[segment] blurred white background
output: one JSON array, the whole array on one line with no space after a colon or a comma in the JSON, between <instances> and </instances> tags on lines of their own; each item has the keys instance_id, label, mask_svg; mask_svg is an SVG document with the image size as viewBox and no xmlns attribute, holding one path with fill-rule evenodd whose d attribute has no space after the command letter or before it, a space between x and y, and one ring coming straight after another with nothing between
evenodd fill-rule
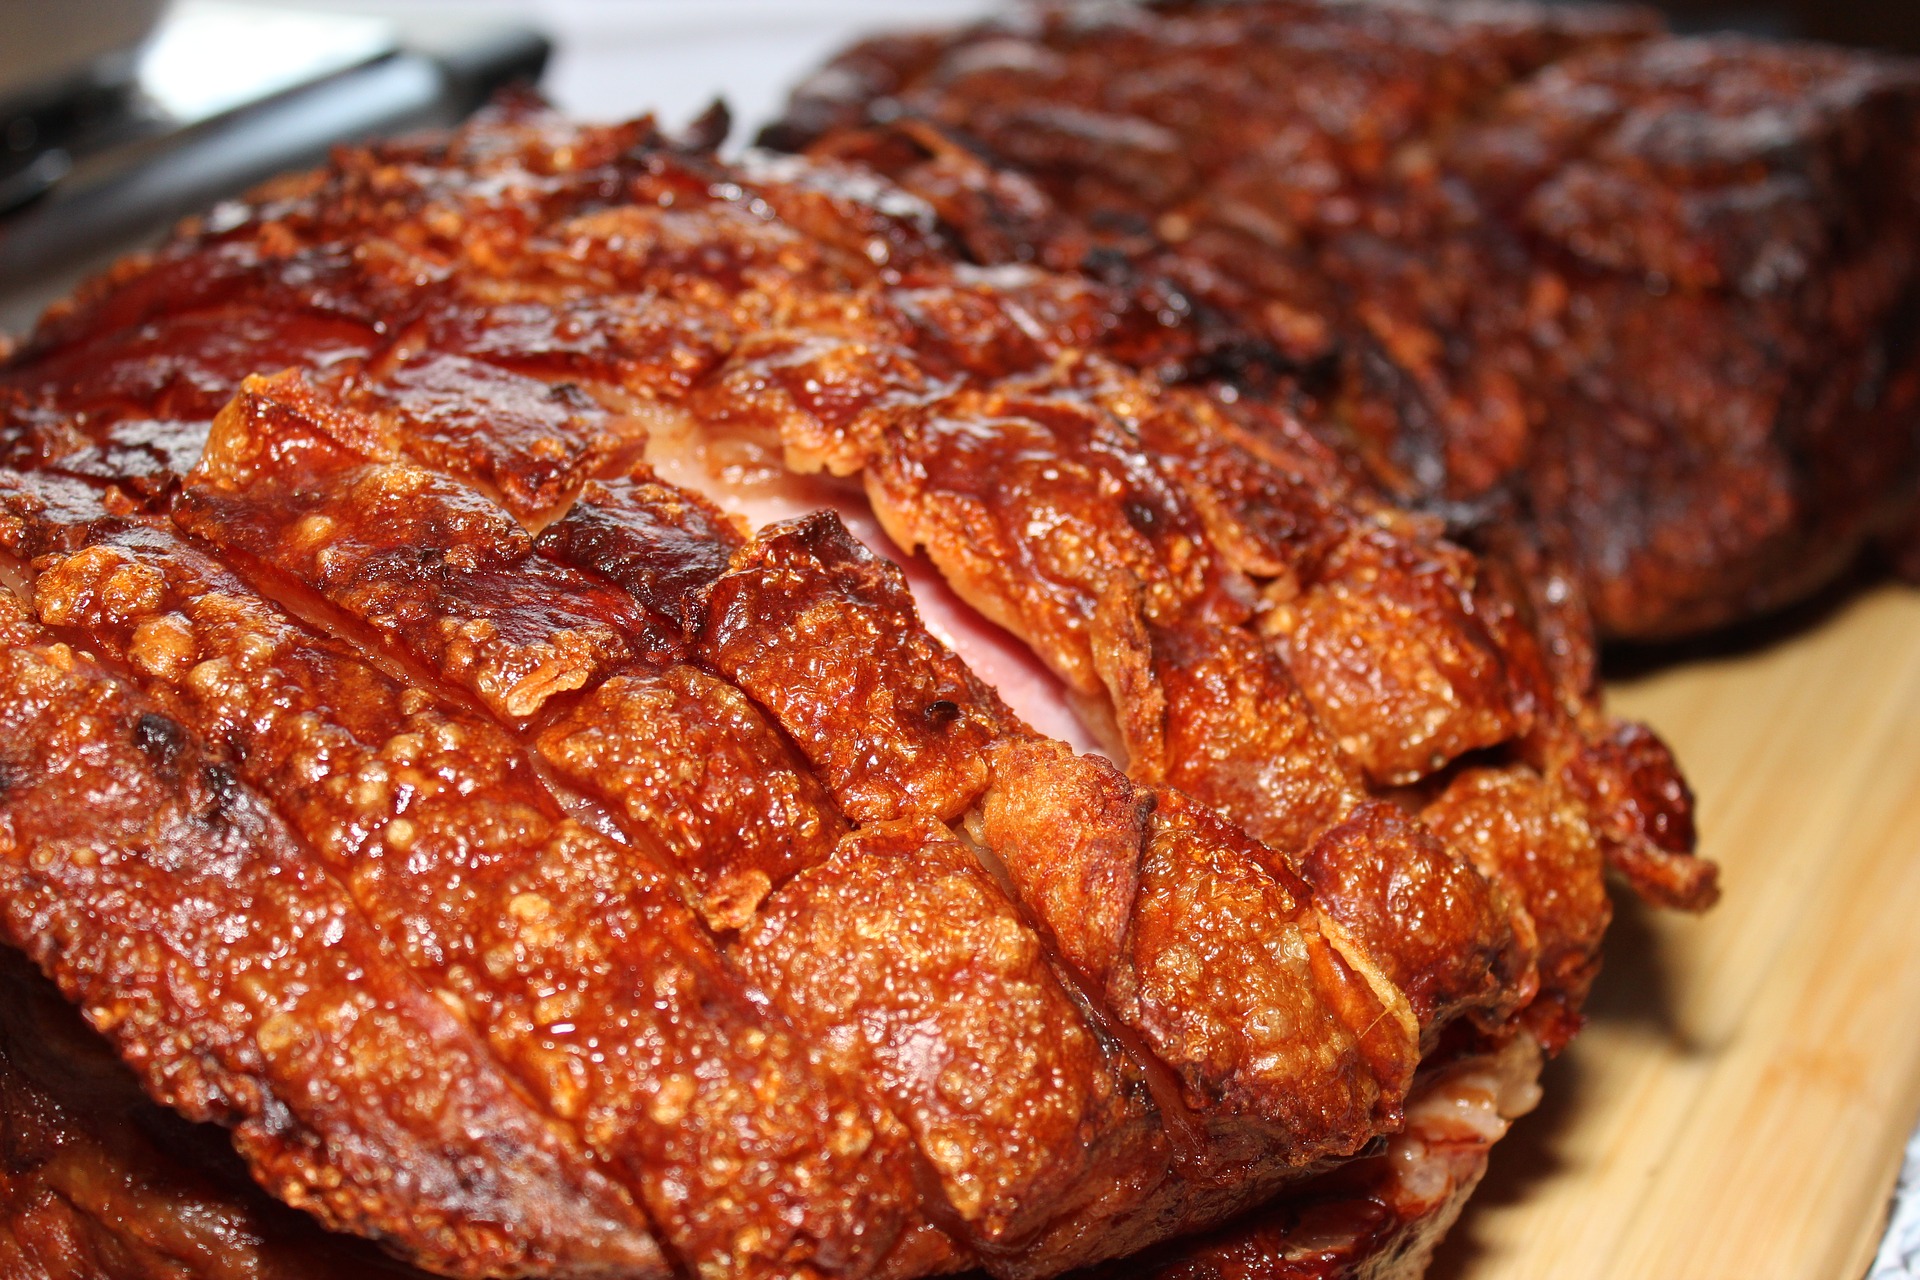
<instances>
[{"instance_id":1,"label":"blurred white background","mask_svg":"<svg viewBox=\"0 0 1920 1280\"><path fill-rule=\"evenodd\" d=\"M654 109L668 125L683 123L721 95L734 111L736 143L776 114L792 84L853 38L876 30L940 24L1010 6L1007 0L384 0L259 0L291 7L379 14L404 23L456 20L477 15L512 16L544 29L556 45L544 84L547 95L568 112L594 119L620 118Z\"/></svg>"}]
</instances>

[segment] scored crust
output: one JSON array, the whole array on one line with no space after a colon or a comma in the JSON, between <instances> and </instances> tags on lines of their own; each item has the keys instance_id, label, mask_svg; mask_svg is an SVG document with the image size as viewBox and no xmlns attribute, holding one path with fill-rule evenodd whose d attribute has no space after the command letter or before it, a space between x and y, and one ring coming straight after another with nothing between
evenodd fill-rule
<instances>
[{"instance_id":1,"label":"scored crust","mask_svg":"<svg viewBox=\"0 0 1920 1280\"><path fill-rule=\"evenodd\" d=\"M1047 1275L1210 1226L1285 1189L1310 1200L1425 1143L1422 1101L1477 1061L1572 1034L1606 921L1605 862L1658 901L1704 906L1713 868L1692 858L1687 794L1658 740L1599 711L1576 605L1522 555L1481 561L1354 483L1339 458L1277 409L1163 386L1126 358L1161 321L1088 279L959 263L930 207L862 170L765 158L732 168L639 124L587 129L519 104L439 139L356 150L226 207L57 308L0 372L1 532L20 600L6 596L4 926L166 1104L230 1128L256 1179L325 1222L445 1274L916 1274L979 1265L1002 1276ZM1011 705L924 624L908 576L826 510L754 528L731 511L777 492L873 512L902 562L918 547L952 591L1042 659L1038 696ZM1473 1176L1479 1135L1445 1178L1376 1184L1407 1225L1382 1238L1396 1256L1427 1238ZM1046 699L1076 699L1122 768L1035 732Z\"/></svg>"},{"instance_id":2,"label":"scored crust","mask_svg":"<svg viewBox=\"0 0 1920 1280\"><path fill-rule=\"evenodd\" d=\"M1730 36L1669 37L1654 12L1633 6L1403 0L1161 0L1144 4L1043 3L961 29L879 37L848 48L802 85L770 142L869 160L944 206L980 261L1044 261L1109 277L1138 272L1196 318L1189 347L1171 352L1191 374L1287 397L1324 430L1340 433L1373 476L1404 500L1466 524L1490 519L1531 524L1579 582L1605 635L1645 641L1701 632L1782 607L1834 580L1872 539L1904 545L1920 504L1920 206L1920 62L1868 52ZM965 168L998 165L1001 200L983 209Z\"/></svg>"}]
</instances>

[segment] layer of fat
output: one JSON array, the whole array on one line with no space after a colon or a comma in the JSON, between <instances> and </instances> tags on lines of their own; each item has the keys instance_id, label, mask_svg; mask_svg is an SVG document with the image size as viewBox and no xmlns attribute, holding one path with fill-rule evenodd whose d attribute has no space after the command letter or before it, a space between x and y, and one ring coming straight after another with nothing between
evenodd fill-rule
<instances>
[{"instance_id":1,"label":"layer of fat","mask_svg":"<svg viewBox=\"0 0 1920 1280\"><path fill-rule=\"evenodd\" d=\"M1532 1110L1542 1096L1538 1078L1544 1060L1538 1044L1523 1032L1501 1048L1449 1064L1418 1081L1406 1104L1406 1128L1389 1141L1388 1155L1393 1171L1390 1194L1402 1211L1429 1212L1481 1175L1491 1146L1506 1134L1513 1121Z\"/></svg>"},{"instance_id":2,"label":"layer of fat","mask_svg":"<svg viewBox=\"0 0 1920 1280\"><path fill-rule=\"evenodd\" d=\"M777 446L739 435L709 436L685 413L649 405L646 462L664 482L698 493L753 528L830 509L867 549L900 567L927 630L950 648L1024 720L1038 732L1068 743L1077 751L1111 755L1109 749L1076 712L1065 684L1017 638L979 613L953 591L923 553L907 554L890 538L874 515L858 480L795 473L783 466Z\"/></svg>"}]
</instances>

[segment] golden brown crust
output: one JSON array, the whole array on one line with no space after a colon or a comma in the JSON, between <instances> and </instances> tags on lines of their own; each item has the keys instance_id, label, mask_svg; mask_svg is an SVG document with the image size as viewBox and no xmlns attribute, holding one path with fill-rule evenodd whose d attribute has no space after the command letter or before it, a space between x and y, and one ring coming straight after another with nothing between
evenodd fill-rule
<instances>
[{"instance_id":1,"label":"golden brown crust","mask_svg":"<svg viewBox=\"0 0 1920 1280\"><path fill-rule=\"evenodd\" d=\"M924 815L951 822L973 807L988 782L987 746L1012 727L1012 716L952 653L924 631L897 568L860 551L834 516L825 513L763 530L736 553L728 571L714 583L699 648L705 660L763 706L809 760L846 814L858 824Z\"/></svg>"},{"instance_id":2,"label":"golden brown crust","mask_svg":"<svg viewBox=\"0 0 1920 1280\"><path fill-rule=\"evenodd\" d=\"M916 1202L893 1141L842 1084L810 1066L804 1045L757 1013L663 868L562 813L504 731L418 684L407 685L311 631L164 531L139 528L43 568L35 596L43 616L135 669L189 733L216 744L246 780L267 791L417 973L487 1036L526 1090L577 1134L582 1147L630 1182L674 1249L746 1272L800 1250L862 1249ZM635 982L653 994L645 1004L620 996Z\"/></svg>"},{"instance_id":3,"label":"golden brown crust","mask_svg":"<svg viewBox=\"0 0 1920 1280\"><path fill-rule=\"evenodd\" d=\"M1516 911L1507 896L1514 891L1504 867L1477 862L1455 833L1441 830L1426 813L1414 821L1396 805L1370 800L1320 831L1301 857L1301 875L1313 886L1316 899L1381 962L1386 975L1406 993L1419 1020L1431 1035L1462 1011L1494 1026L1535 997L1538 943L1529 903ZM1597 866L1576 869L1598 889Z\"/></svg>"},{"instance_id":4,"label":"golden brown crust","mask_svg":"<svg viewBox=\"0 0 1920 1280\"><path fill-rule=\"evenodd\" d=\"M687 876L710 926L736 930L751 921L767 893L799 871L826 859L850 826L798 754L738 688L691 665L678 664L662 669L631 666L541 721L535 749L560 778L620 813L625 830L643 836Z\"/></svg>"},{"instance_id":5,"label":"golden brown crust","mask_svg":"<svg viewBox=\"0 0 1920 1280\"><path fill-rule=\"evenodd\" d=\"M1486 1170L1490 1150L1514 1120L1533 1108L1539 1096L1540 1049L1524 1034L1503 1047L1448 1058L1428 1068L1410 1096L1408 1126L1380 1152L1351 1163L1217 1231L1168 1244L1122 1264L1089 1272L1089 1278L1123 1275L1161 1280L1417 1280Z\"/></svg>"},{"instance_id":6,"label":"golden brown crust","mask_svg":"<svg viewBox=\"0 0 1920 1280\"><path fill-rule=\"evenodd\" d=\"M274 1202L254 1186L217 1129L190 1125L146 1099L135 1077L52 986L17 952L0 953L0 1205L0 1267L20 1280L331 1280L348 1274L418 1280L421 1275L389 1261L362 1241L321 1231L309 1218Z\"/></svg>"},{"instance_id":7,"label":"golden brown crust","mask_svg":"<svg viewBox=\"0 0 1920 1280\"><path fill-rule=\"evenodd\" d=\"M911 1128L967 1237L981 1250L1013 1257L1053 1220L1076 1212L1109 1184L1125 1184L1168 1158L1150 1095L1125 1051L1087 1022L1022 913L950 832L928 819L867 825L775 893L732 952L785 1012L868 1080Z\"/></svg>"},{"instance_id":8,"label":"golden brown crust","mask_svg":"<svg viewBox=\"0 0 1920 1280\"><path fill-rule=\"evenodd\" d=\"M1081 277L961 265L925 205L863 171L791 159L731 169L634 125L580 129L522 105L441 140L346 152L318 177L279 184L81 295L0 371L0 528L40 623L102 664L248 791L388 949L389 963L483 1043L527 1112L642 1212L668 1264L723 1275L904 1276L967 1267L1037 1278L1201 1228L1323 1174L1398 1127L1422 1053L1454 1052L1453 1028L1567 1033L1599 932L1575 907L1556 917L1521 861L1473 857L1410 816L1480 766L1581 831L1687 866L1670 761L1611 733L1570 653L1542 659L1530 602L1423 521L1380 503L1284 411L1169 389L1125 360L1149 327L1133 298ZM641 448L663 468L676 448L767 486L824 471L849 512L859 497L1116 725L1125 768L1043 739L923 621L904 574L822 511L748 531L716 478L704 498L635 465ZM383 1243L437 1270L484 1269L485 1246L445 1248L395 1216ZM1589 905L1599 857L1553 862ZM181 886L186 914L221 889Z\"/></svg>"},{"instance_id":9,"label":"golden brown crust","mask_svg":"<svg viewBox=\"0 0 1920 1280\"><path fill-rule=\"evenodd\" d=\"M1187 340L1146 344L1198 376L1278 388L1394 491L1456 517L1528 520L1575 571L1606 633L1652 639L1701 630L1781 606L1832 579L1872 537L1897 536L1920 499L1919 225L1913 176L1920 135L1920 64L1860 52L1721 37L1665 38L1651 12L1615 6L1169 0L1130 7L1059 3L956 31L856 45L802 86L768 142L869 161L929 198L981 262L1041 261L1135 280L1161 307L1194 312Z\"/></svg>"}]
</instances>

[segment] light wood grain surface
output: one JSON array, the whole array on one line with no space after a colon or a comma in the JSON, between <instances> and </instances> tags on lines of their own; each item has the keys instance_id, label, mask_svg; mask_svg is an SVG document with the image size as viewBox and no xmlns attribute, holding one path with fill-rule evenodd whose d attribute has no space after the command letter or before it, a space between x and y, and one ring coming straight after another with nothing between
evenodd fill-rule
<instances>
[{"instance_id":1,"label":"light wood grain surface","mask_svg":"<svg viewBox=\"0 0 1920 1280\"><path fill-rule=\"evenodd\" d=\"M1547 1073L1545 1103L1496 1149L1490 1177L1431 1270L1432 1280L1792 1280L1862 1276L1880 1236L1903 1145L1920 1109L1920 592L1887 586L1855 597L1796 632L1742 653L1687 662L1613 687L1612 707L1655 726L1675 748L1699 796L1704 852L1722 863L1726 896L1704 919L1662 915L1621 902L1588 1029Z\"/></svg>"}]
</instances>

